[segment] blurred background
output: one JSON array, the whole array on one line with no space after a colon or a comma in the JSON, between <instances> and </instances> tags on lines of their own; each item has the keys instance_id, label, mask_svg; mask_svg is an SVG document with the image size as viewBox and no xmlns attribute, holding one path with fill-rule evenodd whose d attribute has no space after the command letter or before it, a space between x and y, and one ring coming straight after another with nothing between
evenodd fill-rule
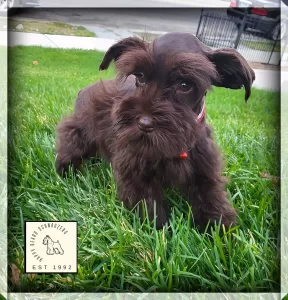
<instances>
[{"instance_id":1,"label":"blurred background","mask_svg":"<svg viewBox=\"0 0 288 300\"><path fill-rule=\"evenodd\" d=\"M44 34L55 34L88 36L113 40L113 41L133 35L153 39L164 32L179 31L189 32L196 35L201 41L213 49L226 47L235 48L250 62L256 64L262 64L262 67L271 68L279 66L281 62L283 66L288 65L287 34L287 19L288 12L287 1L269 0L230 0L209 0L205 1L195 0L154 0L142 1L128 0L120 1L106 0L105 7L113 6L115 8L103 8L105 2L87 0L78 1L74 0L61 1L51 0L11 0L9 1L1 1L1 13L9 11L8 30ZM91 6L99 8L82 8L86 6ZM59 8L60 5L67 8ZM144 7L154 7L149 9Z\"/></svg>"},{"instance_id":2,"label":"blurred background","mask_svg":"<svg viewBox=\"0 0 288 300\"><path fill-rule=\"evenodd\" d=\"M176 7L174 6L183 7L191 6L193 7L197 6L199 7L203 7L203 5L207 7L223 7L227 1L223 0L206 0L204 4L203 1L199 0L147 0L143 1L137 0L108 0L104 1L96 0L80 0L82 1L74 0L16 0L4 0L0 2L3 7L5 6L7 7L32 6L36 5L40 7L129 7Z\"/></svg>"}]
</instances>

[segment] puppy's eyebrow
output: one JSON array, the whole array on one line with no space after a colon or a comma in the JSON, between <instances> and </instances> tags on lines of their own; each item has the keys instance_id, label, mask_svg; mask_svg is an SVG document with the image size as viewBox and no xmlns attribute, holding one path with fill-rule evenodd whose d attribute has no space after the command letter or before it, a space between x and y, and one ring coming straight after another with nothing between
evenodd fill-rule
<instances>
[{"instance_id":1,"label":"puppy's eyebrow","mask_svg":"<svg viewBox=\"0 0 288 300\"><path fill-rule=\"evenodd\" d=\"M196 53L173 53L166 58L166 63L169 67L170 71L170 79L175 80L182 78L189 80L193 82L201 89L208 89L211 85L213 80L217 79L219 75L218 74L216 69L213 63L207 58L203 55Z\"/></svg>"},{"instance_id":2,"label":"puppy's eyebrow","mask_svg":"<svg viewBox=\"0 0 288 300\"><path fill-rule=\"evenodd\" d=\"M146 75L148 75L152 73L155 65L151 54L148 50L140 49L133 49L135 50L128 51L121 56L116 62L115 65L117 72L123 75L129 75L135 72L142 72Z\"/></svg>"}]
</instances>

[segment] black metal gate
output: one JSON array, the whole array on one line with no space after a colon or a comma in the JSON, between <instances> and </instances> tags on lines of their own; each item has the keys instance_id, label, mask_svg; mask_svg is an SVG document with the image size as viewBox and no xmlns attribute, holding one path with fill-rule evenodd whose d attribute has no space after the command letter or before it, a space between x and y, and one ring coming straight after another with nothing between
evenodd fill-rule
<instances>
[{"instance_id":1,"label":"black metal gate","mask_svg":"<svg viewBox=\"0 0 288 300\"><path fill-rule=\"evenodd\" d=\"M243 12L238 16L233 12L233 16L229 14L229 8L227 12L215 13L206 11L202 8L196 35L203 43L210 47L215 49L220 48L235 48L249 61L276 65L280 65L280 53L281 49L280 38L280 20L272 20L268 22L264 19L258 18L248 13L248 11Z\"/></svg>"}]
</instances>

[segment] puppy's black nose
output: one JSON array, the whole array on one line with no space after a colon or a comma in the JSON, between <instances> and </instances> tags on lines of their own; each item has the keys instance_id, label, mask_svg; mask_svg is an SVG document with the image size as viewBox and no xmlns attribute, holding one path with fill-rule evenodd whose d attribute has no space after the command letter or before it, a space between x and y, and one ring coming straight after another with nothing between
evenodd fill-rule
<instances>
[{"instance_id":1,"label":"puppy's black nose","mask_svg":"<svg viewBox=\"0 0 288 300\"><path fill-rule=\"evenodd\" d=\"M150 132L153 131L154 127L153 129L153 121L151 117L147 116L145 116L141 117L138 121L138 125L141 130L146 132Z\"/></svg>"}]
</instances>

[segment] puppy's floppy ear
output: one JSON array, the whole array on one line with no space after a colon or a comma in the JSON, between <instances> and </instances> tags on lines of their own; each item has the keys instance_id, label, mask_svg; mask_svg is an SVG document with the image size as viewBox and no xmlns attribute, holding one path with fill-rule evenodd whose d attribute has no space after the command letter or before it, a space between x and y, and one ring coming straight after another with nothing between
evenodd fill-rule
<instances>
[{"instance_id":1,"label":"puppy's floppy ear","mask_svg":"<svg viewBox=\"0 0 288 300\"><path fill-rule=\"evenodd\" d=\"M145 49L146 47L146 42L136 37L130 37L121 40L115 44L111 46L105 54L105 55L99 67L99 70L106 70L109 66L112 60L116 61L121 55L127 51L135 49Z\"/></svg>"},{"instance_id":2,"label":"puppy's floppy ear","mask_svg":"<svg viewBox=\"0 0 288 300\"><path fill-rule=\"evenodd\" d=\"M253 70L249 65L242 55L234 49L226 48L224 49L219 49L206 52L207 57L213 62L216 67L218 74L220 75L218 79L211 84L216 86L234 89L239 89L245 86L245 101L247 101L251 94L251 88L252 84L255 79L255 74Z\"/></svg>"}]
</instances>

